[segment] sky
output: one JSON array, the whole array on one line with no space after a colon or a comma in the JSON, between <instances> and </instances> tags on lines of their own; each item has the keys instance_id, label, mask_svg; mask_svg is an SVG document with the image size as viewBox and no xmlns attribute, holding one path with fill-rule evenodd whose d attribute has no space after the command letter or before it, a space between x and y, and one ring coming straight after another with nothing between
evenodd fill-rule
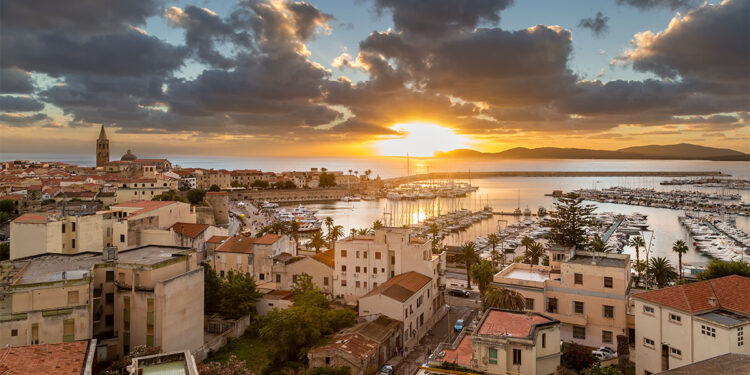
<instances>
[{"instance_id":1,"label":"sky","mask_svg":"<svg viewBox=\"0 0 750 375\"><path fill-rule=\"evenodd\" d=\"M0 153L84 153L92 150L102 124L107 130L115 157L126 149L143 154L262 156L426 155L461 147L493 152L515 147L568 147L611 149L650 144L692 143L750 152L750 59L749 0L700 1L694 0L470 0L246 0L238 1L196 0L77 0L72 2L4 0L0 7Z\"/></svg>"}]
</instances>

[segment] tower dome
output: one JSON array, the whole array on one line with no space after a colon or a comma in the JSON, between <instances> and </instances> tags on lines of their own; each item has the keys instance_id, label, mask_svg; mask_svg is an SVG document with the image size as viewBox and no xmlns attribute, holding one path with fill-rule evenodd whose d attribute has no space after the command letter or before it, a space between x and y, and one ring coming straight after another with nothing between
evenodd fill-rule
<instances>
[{"instance_id":1,"label":"tower dome","mask_svg":"<svg viewBox=\"0 0 750 375\"><path fill-rule=\"evenodd\" d=\"M136 155L132 154L130 149L128 149L126 154L123 155L120 160L123 161L133 161L137 159Z\"/></svg>"}]
</instances>

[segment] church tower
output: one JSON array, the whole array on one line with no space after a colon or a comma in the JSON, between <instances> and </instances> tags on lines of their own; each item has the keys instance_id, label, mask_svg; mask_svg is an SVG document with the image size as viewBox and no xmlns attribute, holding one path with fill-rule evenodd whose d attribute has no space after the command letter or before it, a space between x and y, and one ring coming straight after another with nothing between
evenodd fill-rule
<instances>
[{"instance_id":1,"label":"church tower","mask_svg":"<svg viewBox=\"0 0 750 375\"><path fill-rule=\"evenodd\" d=\"M106 135L103 125L102 126L100 132L99 138L97 139L96 154L96 167L103 167L110 161L109 156L109 142Z\"/></svg>"}]
</instances>

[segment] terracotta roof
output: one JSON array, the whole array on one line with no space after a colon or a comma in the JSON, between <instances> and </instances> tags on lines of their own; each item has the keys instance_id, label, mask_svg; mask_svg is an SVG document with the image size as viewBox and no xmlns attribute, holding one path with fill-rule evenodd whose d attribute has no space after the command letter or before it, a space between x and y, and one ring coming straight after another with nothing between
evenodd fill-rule
<instances>
[{"instance_id":1,"label":"terracotta roof","mask_svg":"<svg viewBox=\"0 0 750 375\"><path fill-rule=\"evenodd\" d=\"M493 335L498 336L505 335L513 337L522 338L530 337L533 326L539 324L552 322L555 321L539 314L520 312L513 312L493 309L488 311L486 315L482 320L481 325L476 334L483 335Z\"/></svg>"},{"instance_id":2,"label":"terracotta roof","mask_svg":"<svg viewBox=\"0 0 750 375\"><path fill-rule=\"evenodd\" d=\"M330 250L320 253L318 253L312 256L312 259L316 260L324 264L329 267L334 268L335 264L335 261L334 250Z\"/></svg>"},{"instance_id":3,"label":"terracotta roof","mask_svg":"<svg viewBox=\"0 0 750 375\"><path fill-rule=\"evenodd\" d=\"M230 237L226 236L222 236L214 235L205 242L208 243L221 243Z\"/></svg>"},{"instance_id":4,"label":"terracotta roof","mask_svg":"<svg viewBox=\"0 0 750 375\"><path fill-rule=\"evenodd\" d=\"M36 345L16 347L9 347L0 349L0 373L5 374L63 374L78 375L83 373L87 356L89 340L65 343Z\"/></svg>"},{"instance_id":5,"label":"terracotta roof","mask_svg":"<svg viewBox=\"0 0 750 375\"><path fill-rule=\"evenodd\" d=\"M371 291L364 296L365 297L376 295L383 295L398 301L403 302L407 300L432 280L430 277L414 271L410 271L395 276Z\"/></svg>"},{"instance_id":6,"label":"terracotta roof","mask_svg":"<svg viewBox=\"0 0 750 375\"><path fill-rule=\"evenodd\" d=\"M199 224L178 222L171 227L175 232L188 237L193 238L205 231L209 226L208 224Z\"/></svg>"},{"instance_id":7,"label":"terracotta roof","mask_svg":"<svg viewBox=\"0 0 750 375\"><path fill-rule=\"evenodd\" d=\"M180 203L176 201L157 201L139 200L130 201L112 206L110 208L139 208L139 210L134 212L130 214L132 216L141 214L173 204Z\"/></svg>"},{"instance_id":8,"label":"terracotta roof","mask_svg":"<svg viewBox=\"0 0 750 375\"><path fill-rule=\"evenodd\" d=\"M255 239L249 237L239 236L232 236L225 240L215 251L220 252L240 253L253 254L253 243Z\"/></svg>"},{"instance_id":9,"label":"terracotta roof","mask_svg":"<svg viewBox=\"0 0 750 375\"><path fill-rule=\"evenodd\" d=\"M293 292L292 291L282 290L272 290L264 295L263 297L264 299L277 300L292 300L292 296Z\"/></svg>"},{"instance_id":10,"label":"terracotta roof","mask_svg":"<svg viewBox=\"0 0 750 375\"><path fill-rule=\"evenodd\" d=\"M720 308L739 313L750 315L750 301L747 297L750 293L750 278L734 275L715 279L692 283L635 294L634 298L659 304L690 313L702 312ZM713 306L708 299L715 298L716 302Z\"/></svg>"},{"instance_id":11,"label":"terracotta roof","mask_svg":"<svg viewBox=\"0 0 750 375\"><path fill-rule=\"evenodd\" d=\"M696 375L700 374L723 375L750 374L750 354L732 353L728 353L713 357L703 360L658 373L658 375Z\"/></svg>"},{"instance_id":12,"label":"terracotta roof","mask_svg":"<svg viewBox=\"0 0 750 375\"><path fill-rule=\"evenodd\" d=\"M27 223L34 224L47 223L48 216L47 215L37 214L25 214L13 220L16 223Z\"/></svg>"},{"instance_id":13,"label":"terracotta roof","mask_svg":"<svg viewBox=\"0 0 750 375\"><path fill-rule=\"evenodd\" d=\"M267 233L262 236L262 237L254 239L254 243L264 245L269 245L274 243L280 239L281 237L280 235Z\"/></svg>"},{"instance_id":14,"label":"terracotta roof","mask_svg":"<svg viewBox=\"0 0 750 375\"><path fill-rule=\"evenodd\" d=\"M445 353L441 360L447 362L453 362L460 365L471 367L471 362L473 349L471 339L470 340L471 335L465 335L462 339L458 346L454 349L445 349L444 352Z\"/></svg>"},{"instance_id":15,"label":"terracotta roof","mask_svg":"<svg viewBox=\"0 0 750 375\"><path fill-rule=\"evenodd\" d=\"M378 345L376 342L356 333L346 334L336 337L334 341L328 344L310 349L310 353L329 351L335 350L344 352L348 354L363 360L375 355Z\"/></svg>"}]
</instances>

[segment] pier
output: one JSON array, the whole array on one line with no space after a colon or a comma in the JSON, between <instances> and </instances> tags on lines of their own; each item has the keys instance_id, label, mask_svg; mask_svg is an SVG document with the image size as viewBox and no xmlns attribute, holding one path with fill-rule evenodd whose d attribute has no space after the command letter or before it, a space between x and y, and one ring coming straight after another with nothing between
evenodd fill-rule
<instances>
[{"instance_id":1,"label":"pier","mask_svg":"<svg viewBox=\"0 0 750 375\"><path fill-rule=\"evenodd\" d=\"M384 179L384 183L399 184L423 180L438 179L459 179L501 177L674 177L703 177L730 176L717 171L493 171L491 172L436 172Z\"/></svg>"},{"instance_id":2,"label":"pier","mask_svg":"<svg viewBox=\"0 0 750 375\"><path fill-rule=\"evenodd\" d=\"M707 220L704 220L705 224L710 228L717 233L725 236L733 241L737 244L744 247L744 243L732 235L718 228L711 222Z\"/></svg>"},{"instance_id":3,"label":"pier","mask_svg":"<svg viewBox=\"0 0 750 375\"><path fill-rule=\"evenodd\" d=\"M612 224L608 230L607 230L602 238L602 241L606 243L612 235L618 228L623 221L623 217L618 217Z\"/></svg>"}]
</instances>

